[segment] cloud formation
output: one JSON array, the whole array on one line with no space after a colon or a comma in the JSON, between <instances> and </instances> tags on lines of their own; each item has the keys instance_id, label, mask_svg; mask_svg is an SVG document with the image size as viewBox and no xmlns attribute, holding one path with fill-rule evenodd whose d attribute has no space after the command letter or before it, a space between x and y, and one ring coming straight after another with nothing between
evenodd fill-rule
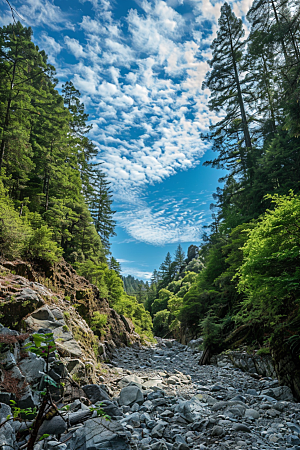
<instances>
[{"instance_id":1,"label":"cloud formation","mask_svg":"<svg viewBox=\"0 0 300 450\"><path fill-rule=\"evenodd\" d=\"M157 205L151 205L145 196L147 186L159 183L180 171L194 167L199 163L207 148L199 136L217 119L207 106L209 94L208 90L202 91L201 86L209 67L207 61L210 57L210 44L215 36L222 2L211 0L136 0L121 17L117 14L118 0L81 0L69 12L63 3L52 0L18 0L20 12L28 25L41 27L42 32L35 36L50 56L49 61L56 64L59 54L59 74L72 81L81 92L93 126L91 136L99 150L99 157L112 185L118 205L117 221L134 239L159 245L169 242L198 241L203 217L201 212L190 209L178 199L178 214L172 200L165 200L168 207L165 211ZM252 0L241 0L233 3L236 14L244 17ZM79 17L74 14L83 7L88 7ZM72 63L62 57L63 52L71 57Z\"/></svg>"}]
</instances>

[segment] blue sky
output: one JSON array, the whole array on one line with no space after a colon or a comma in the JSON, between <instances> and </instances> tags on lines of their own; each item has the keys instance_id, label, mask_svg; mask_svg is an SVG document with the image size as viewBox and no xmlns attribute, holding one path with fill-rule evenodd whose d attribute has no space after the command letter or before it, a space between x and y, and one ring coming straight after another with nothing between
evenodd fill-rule
<instances>
[{"instance_id":1,"label":"blue sky","mask_svg":"<svg viewBox=\"0 0 300 450\"><path fill-rule=\"evenodd\" d=\"M112 253L121 262L123 273L148 280L153 270L159 266L168 251L173 253L180 242L185 251L190 244L200 244L203 226L210 221L209 207L221 172L201 164L214 156L208 146L199 135L218 119L207 107L209 91L200 89L209 67L207 61L210 57L210 44L215 36L222 2L210 0L16 0L11 2L21 16L23 25L33 27L33 41L49 55L49 60L56 68L60 85L69 79L80 91L93 128L90 135L99 150L99 159L112 184L114 194L118 235L112 241ZM236 14L244 19L252 0L239 0L231 3ZM11 19L4 0L0 0L2 24L7 24Z\"/></svg>"}]
</instances>

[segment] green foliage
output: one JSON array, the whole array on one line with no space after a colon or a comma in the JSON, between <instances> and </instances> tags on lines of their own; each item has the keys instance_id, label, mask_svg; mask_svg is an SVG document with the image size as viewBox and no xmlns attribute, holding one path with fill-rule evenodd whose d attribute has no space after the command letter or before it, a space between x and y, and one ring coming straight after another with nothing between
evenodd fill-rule
<instances>
[{"instance_id":1,"label":"green foliage","mask_svg":"<svg viewBox=\"0 0 300 450\"><path fill-rule=\"evenodd\" d=\"M91 320L91 329L98 334L102 335L106 333L105 332L103 329L107 323L107 316L106 314L102 314L98 311L95 311Z\"/></svg>"},{"instance_id":2,"label":"green foliage","mask_svg":"<svg viewBox=\"0 0 300 450\"><path fill-rule=\"evenodd\" d=\"M256 353L258 356L261 355L270 355L270 348L263 347L259 349Z\"/></svg>"},{"instance_id":3,"label":"green foliage","mask_svg":"<svg viewBox=\"0 0 300 450\"><path fill-rule=\"evenodd\" d=\"M154 330L155 335L164 336L165 336L169 333L170 319L171 314L169 310L165 309L159 311L155 314L153 322Z\"/></svg>"},{"instance_id":4,"label":"green foliage","mask_svg":"<svg viewBox=\"0 0 300 450\"><path fill-rule=\"evenodd\" d=\"M249 234L249 238L243 248L244 260L238 272L239 280L238 288L247 295L242 304L242 308L236 316L236 320L242 322L255 321L268 323L273 326L289 314L293 310L300 300L300 258L299 254L300 232L299 228L300 218L300 198L292 193L282 197L275 195L271 198L275 206L275 210L268 210Z\"/></svg>"},{"instance_id":5,"label":"green foliage","mask_svg":"<svg viewBox=\"0 0 300 450\"><path fill-rule=\"evenodd\" d=\"M207 348L211 348L212 349L219 346L221 342L222 335L221 334L222 327L220 323L218 323L218 318L213 315L209 314L202 320L201 320L199 325L201 326L204 340L203 344L205 349Z\"/></svg>"},{"instance_id":6,"label":"green foliage","mask_svg":"<svg viewBox=\"0 0 300 450\"><path fill-rule=\"evenodd\" d=\"M51 263L55 262L61 257L63 252L61 248L59 248L56 242L52 240L52 232L47 225L43 225L38 229L34 230L32 235L28 241L26 252L29 258L41 259L47 261Z\"/></svg>"}]
</instances>

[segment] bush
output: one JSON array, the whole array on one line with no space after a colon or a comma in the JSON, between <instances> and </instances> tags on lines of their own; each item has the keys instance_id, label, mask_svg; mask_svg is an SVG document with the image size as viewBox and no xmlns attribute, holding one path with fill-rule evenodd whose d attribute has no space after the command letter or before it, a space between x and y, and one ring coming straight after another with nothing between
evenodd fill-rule
<instances>
[{"instance_id":1,"label":"bush","mask_svg":"<svg viewBox=\"0 0 300 450\"><path fill-rule=\"evenodd\" d=\"M34 231L28 241L27 246L26 252L30 258L35 258L42 259L51 263L58 261L62 255L62 248L58 247L57 243L52 240L52 232L47 225L43 225Z\"/></svg>"},{"instance_id":2,"label":"bush","mask_svg":"<svg viewBox=\"0 0 300 450\"><path fill-rule=\"evenodd\" d=\"M104 328L107 323L107 316L106 314L102 314L98 311L96 311L93 313L93 317L91 320L91 328L96 334L100 334L100 336L105 334Z\"/></svg>"},{"instance_id":3,"label":"bush","mask_svg":"<svg viewBox=\"0 0 300 450\"><path fill-rule=\"evenodd\" d=\"M295 196L292 192L287 196L268 196L275 204L275 209L265 213L257 224L249 233L249 238L243 248L244 259L241 267L238 272L239 280L238 286L240 291L247 295L242 304L242 308L234 319L238 322L264 322L272 327L293 311L300 298L300 196Z\"/></svg>"}]
</instances>

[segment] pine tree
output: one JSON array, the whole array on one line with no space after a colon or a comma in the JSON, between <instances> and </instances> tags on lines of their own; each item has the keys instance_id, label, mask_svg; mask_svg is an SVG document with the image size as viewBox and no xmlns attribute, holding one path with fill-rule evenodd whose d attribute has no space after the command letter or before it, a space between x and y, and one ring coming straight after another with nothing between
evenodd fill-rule
<instances>
[{"instance_id":1,"label":"pine tree","mask_svg":"<svg viewBox=\"0 0 300 450\"><path fill-rule=\"evenodd\" d=\"M110 188L110 184L107 180L106 175L98 168L93 169L93 177L91 183L93 190L89 197L89 205L96 229L100 236L104 246L108 249L110 245L109 242L110 237L116 235L115 231L114 231L116 223L113 219L114 212L111 207L112 203L113 203L112 192Z\"/></svg>"},{"instance_id":2,"label":"pine tree","mask_svg":"<svg viewBox=\"0 0 300 450\"><path fill-rule=\"evenodd\" d=\"M178 274L182 270L185 264L185 254L182 249L181 245L179 244L176 250L175 255L174 264L175 262L175 270Z\"/></svg>"},{"instance_id":3,"label":"pine tree","mask_svg":"<svg viewBox=\"0 0 300 450\"><path fill-rule=\"evenodd\" d=\"M218 113L225 111L225 117L216 124L211 127L211 133L210 137L213 141L213 148L219 152L219 156L213 161L208 163L216 167L224 167L236 173L242 172L244 177L249 176L253 169L251 159L252 144L250 136L249 123L249 118L247 114L244 99L246 87L243 78L243 53L245 44L244 39L244 31L241 19L237 19L227 2L221 8L221 16L219 20L219 29L216 37L211 45L213 57L209 63L212 70L207 75L202 87L210 89L211 93L209 104L210 109Z\"/></svg>"}]
</instances>

